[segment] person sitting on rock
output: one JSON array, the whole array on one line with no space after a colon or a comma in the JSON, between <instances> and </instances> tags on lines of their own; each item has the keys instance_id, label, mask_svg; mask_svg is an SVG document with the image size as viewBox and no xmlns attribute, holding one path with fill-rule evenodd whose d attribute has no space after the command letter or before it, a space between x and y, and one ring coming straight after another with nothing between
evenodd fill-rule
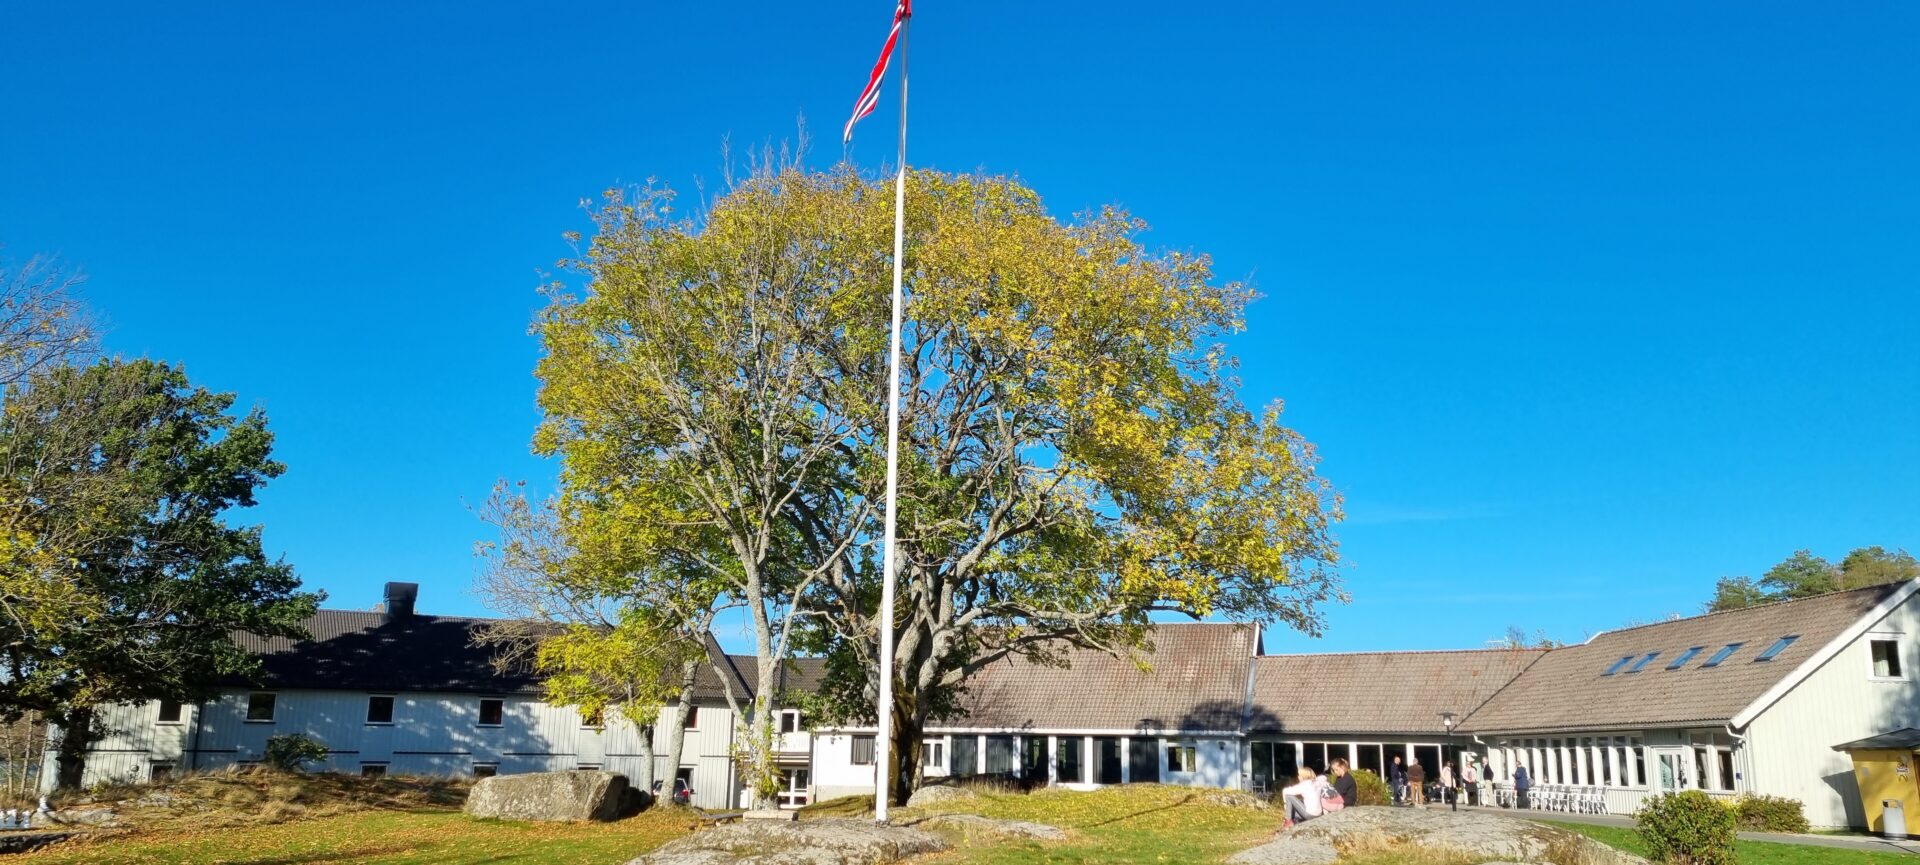
<instances>
[{"instance_id":1,"label":"person sitting on rock","mask_svg":"<svg viewBox=\"0 0 1920 865\"><path fill-rule=\"evenodd\" d=\"M1298 782L1283 789L1282 794L1285 803L1287 824L1291 825L1322 816L1325 812L1320 788L1326 782L1319 778L1310 767L1302 767L1296 772Z\"/></svg>"},{"instance_id":2,"label":"person sitting on rock","mask_svg":"<svg viewBox=\"0 0 1920 865\"><path fill-rule=\"evenodd\" d=\"M1335 758L1330 767L1330 772L1333 776L1331 783L1333 787L1340 795L1345 806L1350 807L1357 805L1357 784L1351 774L1348 761L1343 758Z\"/></svg>"}]
</instances>

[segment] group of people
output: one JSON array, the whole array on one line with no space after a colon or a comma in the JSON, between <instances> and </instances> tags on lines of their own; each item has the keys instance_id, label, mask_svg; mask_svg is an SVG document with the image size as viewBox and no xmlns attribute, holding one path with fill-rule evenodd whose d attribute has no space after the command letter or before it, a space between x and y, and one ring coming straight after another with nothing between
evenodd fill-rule
<instances>
[{"instance_id":1,"label":"group of people","mask_svg":"<svg viewBox=\"0 0 1920 865\"><path fill-rule=\"evenodd\" d=\"M1346 759L1337 758L1331 761L1327 775L1319 775L1310 766L1297 769L1297 782L1281 790L1288 826L1357 804L1357 786ZM1425 807L1428 801L1426 768L1421 763L1405 764L1397 755L1392 760L1387 773L1393 804ZM1445 761L1438 772L1438 785L1443 801L1471 804L1479 792L1480 768L1470 761L1457 771L1452 761ZM1530 782L1524 767L1516 767L1515 780L1523 808Z\"/></svg>"},{"instance_id":2,"label":"group of people","mask_svg":"<svg viewBox=\"0 0 1920 865\"><path fill-rule=\"evenodd\" d=\"M1404 765L1401 758L1397 756L1392 759L1388 772L1388 780L1394 803L1425 807L1428 795L1428 781L1425 766L1417 761L1410 766ZM1470 762L1456 772L1453 761L1445 761L1440 768L1437 781L1442 801L1472 804L1472 797L1478 792L1479 773L1477 767Z\"/></svg>"},{"instance_id":3,"label":"group of people","mask_svg":"<svg viewBox=\"0 0 1920 865\"><path fill-rule=\"evenodd\" d=\"M1316 774L1312 768L1302 766L1297 771L1297 783L1282 789L1282 796L1286 809L1286 824L1290 826L1357 804L1357 785L1351 774L1348 762L1344 759L1334 759L1329 766L1329 774L1333 776L1331 782L1327 777Z\"/></svg>"}]
</instances>

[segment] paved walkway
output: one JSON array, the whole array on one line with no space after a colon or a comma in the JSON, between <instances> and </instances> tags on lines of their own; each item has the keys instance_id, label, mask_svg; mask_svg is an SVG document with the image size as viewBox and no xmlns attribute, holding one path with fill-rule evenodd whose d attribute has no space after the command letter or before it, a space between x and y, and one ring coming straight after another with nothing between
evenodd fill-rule
<instances>
[{"instance_id":1,"label":"paved walkway","mask_svg":"<svg viewBox=\"0 0 1920 865\"><path fill-rule=\"evenodd\" d=\"M1865 835L1822 835L1755 832L1741 832L1738 836L1741 840L1881 852L1920 854L1920 841L1893 841ZM1606 826L1632 829L1635 825L1633 818L1624 816L1583 814L1549 811L1520 811L1515 809L1469 806L1462 810L1490 811L1533 820Z\"/></svg>"}]
</instances>

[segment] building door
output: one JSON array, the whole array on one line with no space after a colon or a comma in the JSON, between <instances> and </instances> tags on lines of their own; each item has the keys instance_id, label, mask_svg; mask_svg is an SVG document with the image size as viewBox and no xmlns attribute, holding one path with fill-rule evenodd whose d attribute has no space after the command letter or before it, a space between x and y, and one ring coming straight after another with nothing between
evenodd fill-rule
<instances>
[{"instance_id":1,"label":"building door","mask_svg":"<svg viewBox=\"0 0 1920 865\"><path fill-rule=\"evenodd\" d=\"M1102 784L1119 784L1122 780L1123 755L1119 739L1114 737L1099 737L1095 740L1097 756L1097 770L1096 782Z\"/></svg>"},{"instance_id":2,"label":"building door","mask_svg":"<svg viewBox=\"0 0 1920 865\"><path fill-rule=\"evenodd\" d=\"M1650 750L1653 762L1648 783L1654 796L1693 788L1696 782L1690 778L1688 771L1690 760L1689 748L1658 748Z\"/></svg>"},{"instance_id":3,"label":"building door","mask_svg":"<svg viewBox=\"0 0 1920 865\"><path fill-rule=\"evenodd\" d=\"M1021 774L1024 780L1043 782L1047 779L1048 754L1047 737L1030 735L1022 737L1023 747L1021 763Z\"/></svg>"},{"instance_id":4,"label":"building door","mask_svg":"<svg viewBox=\"0 0 1920 865\"><path fill-rule=\"evenodd\" d=\"M1129 743L1129 781L1136 783L1154 783L1160 781L1158 739L1154 738L1132 738Z\"/></svg>"}]
</instances>

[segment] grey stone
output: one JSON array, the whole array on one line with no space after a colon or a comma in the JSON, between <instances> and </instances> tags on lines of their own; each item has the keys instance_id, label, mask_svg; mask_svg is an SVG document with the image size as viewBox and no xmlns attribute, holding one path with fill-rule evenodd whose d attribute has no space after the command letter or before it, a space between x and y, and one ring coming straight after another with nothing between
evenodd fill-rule
<instances>
[{"instance_id":1,"label":"grey stone","mask_svg":"<svg viewBox=\"0 0 1920 865\"><path fill-rule=\"evenodd\" d=\"M907 803L908 807L921 808L940 805L951 802L975 800L979 798L973 790L948 784L929 784L913 792Z\"/></svg>"},{"instance_id":2,"label":"grey stone","mask_svg":"<svg viewBox=\"0 0 1920 865\"><path fill-rule=\"evenodd\" d=\"M1058 827L1034 822L996 819L970 814L941 814L924 818L912 824L917 827L955 831L967 836L983 835L996 837L1051 841L1065 840L1068 836L1066 832Z\"/></svg>"},{"instance_id":3,"label":"grey stone","mask_svg":"<svg viewBox=\"0 0 1920 865\"><path fill-rule=\"evenodd\" d=\"M1210 803L1227 807L1235 807L1257 809L1268 809L1273 806L1266 798L1247 792L1228 790L1208 792L1207 798Z\"/></svg>"},{"instance_id":4,"label":"grey stone","mask_svg":"<svg viewBox=\"0 0 1920 865\"><path fill-rule=\"evenodd\" d=\"M625 795L628 788L627 779L621 774L599 771L566 771L492 776L481 779L471 788L464 810L470 817L534 821L610 821L620 817L623 804L630 805L633 801Z\"/></svg>"},{"instance_id":5,"label":"grey stone","mask_svg":"<svg viewBox=\"0 0 1920 865\"><path fill-rule=\"evenodd\" d=\"M754 820L788 822L794 822L797 818L797 812L784 810L772 809L774 810L749 810L740 814L743 820Z\"/></svg>"},{"instance_id":6,"label":"grey stone","mask_svg":"<svg viewBox=\"0 0 1920 865\"><path fill-rule=\"evenodd\" d=\"M124 826L117 811L108 807L91 807L89 808L67 809L46 812L44 816L46 820L57 825L70 826L82 826L98 828L116 828Z\"/></svg>"},{"instance_id":7,"label":"grey stone","mask_svg":"<svg viewBox=\"0 0 1920 865\"><path fill-rule=\"evenodd\" d=\"M1339 852L1331 843L1324 840L1294 837L1288 833L1274 840L1236 854L1226 861L1232 865L1330 865L1339 859Z\"/></svg>"},{"instance_id":8,"label":"grey stone","mask_svg":"<svg viewBox=\"0 0 1920 865\"><path fill-rule=\"evenodd\" d=\"M1570 831L1485 812L1464 811L1458 812L1385 807L1351 807L1297 825L1283 833L1279 841L1293 840L1321 842L1336 850L1366 850L1408 847L1450 851L1487 861L1546 863L1553 865L1646 865L1646 861ZM1235 858L1229 861L1265 864L1291 860ZM1255 847L1241 856L1263 849Z\"/></svg>"},{"instance_id":9,"label":"grey stone","mask_svg":"<svg viewBox=\"0 0 1920 865\"><path fill-rule=\"evenodd\" d=\"M913 856L945 850L948 845L940 837L915 828L881 825L865 820L833 818L798 822L742 822L715 827L672 841L653 852L632 860L626 865L883 865Z\"/></svg>"}]
</instances>

